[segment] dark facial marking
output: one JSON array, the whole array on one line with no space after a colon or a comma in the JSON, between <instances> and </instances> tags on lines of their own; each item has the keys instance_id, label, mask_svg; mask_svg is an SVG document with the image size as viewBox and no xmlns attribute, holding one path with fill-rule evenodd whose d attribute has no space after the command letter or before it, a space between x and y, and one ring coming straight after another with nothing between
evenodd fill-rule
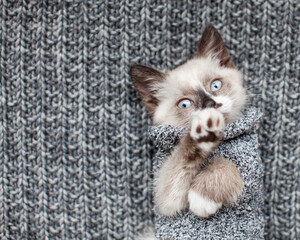
<instances>
[{"instance_id":1,"label":"dark facial marking","mask_svg":"<svg viewBox=\"0 0 300 240\"><path fill-rule=\"evenodd\" d=\"M199 90L198 92L198 96L199 98L197 107L201 109L206 108L215 108L216 106L216 102L207 95L203 90Z\"/></svg>"}]
</instances>

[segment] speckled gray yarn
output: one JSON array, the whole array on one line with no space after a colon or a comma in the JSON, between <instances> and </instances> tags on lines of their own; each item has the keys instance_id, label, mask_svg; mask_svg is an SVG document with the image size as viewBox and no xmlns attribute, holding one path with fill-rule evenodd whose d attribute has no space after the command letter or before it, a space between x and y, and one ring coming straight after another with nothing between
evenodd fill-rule
<instances>
[{"instance_id":1,"label":"speckled gray yarn","mask_svg":"<svg viewBox=\"0 0 300 240\"><path fill-rule=\"evenodd\" d=\"M0 0L0 239L69 239L132 240L136 232L140 231L152 221L152 148L147 132L151 120L130 80L129 71L130 63L141 63L160 69L174 68L193 56L205 26L211 22L221 34L238 68L242 70L252 104L263 112L259 137L262 160L266 169L264 179L265 187L266 239L300 239L300 141L299 108L300 104L299 57L299 16L300 2L296 0L235 0L221 1L151 0L143 1L121 0L42 0Z\"/></svg>"},{"instance_id":2,"label":"speckled gray yarn","mask_svg":"<svg viewBox=\"0 0 300 240\"><path fill-rule=\"evenodd\" d=\"M207 219L201 219L188 211L184 211L176 216L172 217L163 217L156 209L156 237L160 239L245 239L263 239L264 231L263 196L263 166L258 153L258 140L256 132L258 124L261 114L254 108L250 108L245 111L242 118L226 126L224 133L223 141L211 157L216 156L223 156L233 161L241 173L244 183L244 190L236 205L222 207L218 213ZM164 159L170 152L184 133L186 129L167 126L155 126L150 129L150 135L154 142L158 150L154 158L154 164L159 167Z\"/></svg>"}]
</instances>

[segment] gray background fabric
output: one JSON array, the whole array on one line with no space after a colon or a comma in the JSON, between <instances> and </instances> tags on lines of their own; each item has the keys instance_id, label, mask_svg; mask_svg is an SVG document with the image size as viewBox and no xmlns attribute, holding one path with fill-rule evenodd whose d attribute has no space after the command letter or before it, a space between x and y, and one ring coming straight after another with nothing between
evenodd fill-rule
<instances>
[{"instance_id":1,"label":"gray background fabric","mask_svg":"<svg viewBox=\"0 0 300 240\"><path fill-rule=\"evenodd\" d=\"M210 22L220 31L237 65L242 71L254 106L259 107L264 115L259 133L262 159L265 165L266 239L300 239L300 211L299 104L299 20L300 2L296 0L210 1L133 1L115 0L93 1L12 1L1 0L0 5L0 56L1 77L0 100L0 239L132 239L134 232L140 230L151 221L151 151L152 147L146 133L151 120L132 84L128 72L131 63L143 63L161 69L172 68L182 63L193 55L205 26Z\"/></svg>"}]
</instances>

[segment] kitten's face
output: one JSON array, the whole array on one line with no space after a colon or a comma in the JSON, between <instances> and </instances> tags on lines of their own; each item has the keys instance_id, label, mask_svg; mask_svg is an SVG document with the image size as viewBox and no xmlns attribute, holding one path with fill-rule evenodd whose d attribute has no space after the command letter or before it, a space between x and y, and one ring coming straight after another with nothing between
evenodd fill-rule
<instances>
[{"instance_id":1,"label":"kitten's face","mask_svg":"<svg viewBox=\"0 0 300 240\"><path fill-rule=\"evenodd\" d=\"M196 110L210 107L214 107L224 114L225 120L228 123L238 119L246 101L246 93L242 83L242 74L235 68L220 36L214 28L210 26L205 30L195 57L184 64L171 71L164 73L158 71L144 66L138 65L133 66L131 70L132 80L139 91L146 105L153 116L153 124L180 126L189 126L192 113Z\"/></svg>"},{"instance_id":2,"label":"kitten's face","mask_svg":"<svg viewBox=\"0 0 300 240\"><path fill-rule=\"evenodd\" d=\"M239 117L240 113L244 106L246 99L246 95L245 90L242 85L242 74L234 68L225 68L220 66L218 61L210 58L194 58L183 65L169 72L165 76L165 80L161 82L157 85L157 90L154 95L158 100L159 103L153 113L153 120L154 124L170 125L177 126L188 126L191 114L196 110L207 107L214 107L224 114L227 123L235 120Z\"/></svg>"}]
</instances>

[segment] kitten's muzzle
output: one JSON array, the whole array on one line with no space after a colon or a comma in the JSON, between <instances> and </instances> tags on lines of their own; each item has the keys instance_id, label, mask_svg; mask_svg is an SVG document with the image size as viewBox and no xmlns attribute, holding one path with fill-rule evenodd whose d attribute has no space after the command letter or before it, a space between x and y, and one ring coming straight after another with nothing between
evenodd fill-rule
<instances>
[{"instance_id":1,"label":"kitten's muzzle","mask_svg":"<svg viewBox=\"0 0 300 240\"><path fill-rule=\"evenodd\" d=\"M202 109L207 108L215 108L219 107L217 103L204 92L205 91L200 90L199 93L199 99L197 107Z\"/></svg>"},{"instance_id":2,"label":"kitten's muzzle","mask_svg":"<svg viewBox=\"0 0 300 240\"><path fill-rule=\"evenodd\" d=\"M203 104L203 108L215 108L216 106L216 102L215 101L211 99L207 99Z\"/></svg>"}]
</instances>

